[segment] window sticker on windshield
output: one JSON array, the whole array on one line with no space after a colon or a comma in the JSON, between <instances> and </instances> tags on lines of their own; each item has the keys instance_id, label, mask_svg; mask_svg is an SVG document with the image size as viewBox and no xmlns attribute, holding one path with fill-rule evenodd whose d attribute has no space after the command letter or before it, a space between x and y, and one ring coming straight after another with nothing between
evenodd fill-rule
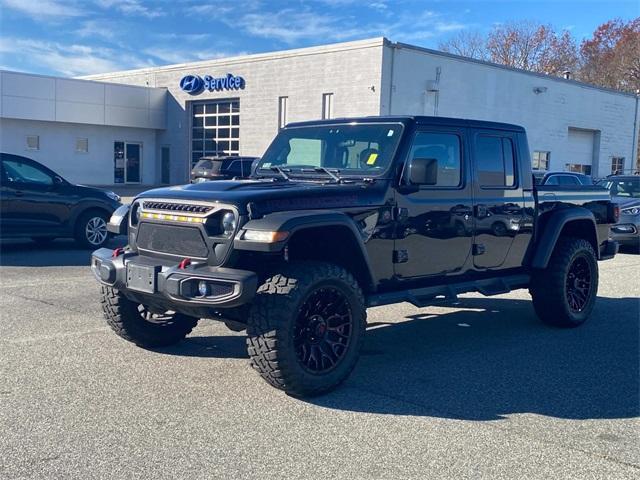
<instances>
[{"instance_id":1,"label":"window sticker on windshield","mask_svg":"<svg viewBox=\"0 0 640 480\"><path fill-rule=\"evenodd\" d=\"M371 153L368 158L366 163L368 164L366 165L374 165L378 157L378 153Z\"/></svg>"},{"instance_id":2,"label":"window sticker on windshield","mask_svg":"<svg viewBox=\"0 0 640 480\"><path fill-rule=\"evenodd\" d=\"M390 129L387 134L387 137L390 137L394 135L394 130L392 129Z\"/></svg>"}]
</instances>

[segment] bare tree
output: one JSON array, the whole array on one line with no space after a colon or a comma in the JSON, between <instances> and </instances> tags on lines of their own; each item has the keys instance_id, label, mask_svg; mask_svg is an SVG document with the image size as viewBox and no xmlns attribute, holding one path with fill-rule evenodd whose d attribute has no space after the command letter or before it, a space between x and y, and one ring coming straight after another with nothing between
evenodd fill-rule
<instances>
[{"instance_id":1,"label":"bare tree","mask_svg":"<svg viewBox=\"0 0 640 480\"><path fill-rule=\"evenodd\" d=\"M488 56L486 48L486 40L479 31L467 31L463 30L447 40L440 43L438 48L442 51L475 59L487 60Z\"/></svg>"},{"instance_id":2,"label":"bare tree","mask_svg":"<svg viewBox=\"0 0 640 480\"><path fill-rule=\"evenodd\" d=\"M497 25L488 35L486 47L491 61L501 64L536 72L554 75L561 75L565 70L574 71L578 64L578 53L576 43L568 30L558 34L551 25L539 25L532 22L513 22L502 25Z\"/></svg>"}]
</instances>

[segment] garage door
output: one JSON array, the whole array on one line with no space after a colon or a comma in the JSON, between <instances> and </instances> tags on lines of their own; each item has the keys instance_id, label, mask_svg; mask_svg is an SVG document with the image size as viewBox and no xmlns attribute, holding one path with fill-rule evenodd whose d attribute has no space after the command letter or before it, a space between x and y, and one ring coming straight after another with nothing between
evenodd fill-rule
<instances>
[{"instance_id":1,"label":"garage door","mask_svg":"<svg viewBox=\"0 0 640 480\"><path fill-rule=\"evenodd\" d=\"M595 133L594 131L574 129L569 128L568 135L568 154L565 160L565 169L569 171L573 171L581 173L590 174L593 157L593 153Z\"/></svg>"}]
</instances>

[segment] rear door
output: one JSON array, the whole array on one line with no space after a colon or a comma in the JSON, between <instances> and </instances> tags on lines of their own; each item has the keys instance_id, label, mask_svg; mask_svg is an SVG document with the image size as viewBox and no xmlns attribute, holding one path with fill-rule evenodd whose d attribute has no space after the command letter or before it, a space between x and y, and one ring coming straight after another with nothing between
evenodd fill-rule
<instances>
[{"instance_id":1,"label":"rear door","mask_svg":"<svg viewBox=\"0 0 640 480\"><path fill-rule=\"evenodd\" d=\"M522 184L518 176L517 134L508 131L474 130L472 135L474 176L473 186L474 206L474 239L473 244L474 266L479 269L497 268L503 265L516 236L521 233L524 208Z\"/></svg>"},{"instance_id":2,"label":"rear door","mask_svg":"<svg viewBox=\"0 0 640 480\"><path fill-rule=\"evenodd\" d=\"M413 158L424 158L437 159L437 183L433 185L420 185L416 191L405 193L400 188L396 196L398 215L395 249L395 272L398 277L406 279L449 274L460 271L464 266L471 252L473 220L472 215L471 185L468 179L468 158L465 140L465 130L461 128L437 127L420 127L415 133L405 165Z\"/></svg>"}]
</instances>

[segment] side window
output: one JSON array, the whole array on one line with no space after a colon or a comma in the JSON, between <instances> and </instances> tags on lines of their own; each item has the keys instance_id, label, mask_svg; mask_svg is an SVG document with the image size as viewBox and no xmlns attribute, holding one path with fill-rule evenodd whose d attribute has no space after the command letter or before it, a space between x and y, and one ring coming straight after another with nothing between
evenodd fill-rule
<instances>
[{"instance_id":1,"label":"side window","mask_svg":"<svg viewBox=\"0 0 640 480\"><path fill-rule=\"evenodd\" d=\"M48 173L33 165L13 160L3 160L3 167L7 180L11 182L26 183L40 185L53 185L53 179Z\"/></svg>"},{"instance_id":2,"label":"side window","mask_svg":"<svg viewBox=\"0 0 640 480\"><path fill-rule=\"evenodd\" d=\"M456 187L461 185L461 144L459 135L447 133L423 132L419 132L416 136L410 152L409 160L416 158L423 158L436 159L438 164L437 171L437 182L433 187Z\"/></svg>"},{"instance_id":3,"label":"side window","mask_svg":"<svg viewBox=\"0 0 640 480\"><path fill-rule=\"evenodd\" d=\"M558 184L561 185L579 185L580 183L578 179L576 177L568 175L560 175L558 180Z\"/></svg>"},{"instance_id":4,"label":"side window","mask_svg":"<svg viewBox=\"0 0 640 480\"><path fill-rule=\"evenodd\" d=\"M478 182L481 187L511 187L515 185L515 158L514 154L513 143L510 138L490 135L478 135L476 141L476 164L475 168L478 173Z\"/></svg>"}]
</instances>

